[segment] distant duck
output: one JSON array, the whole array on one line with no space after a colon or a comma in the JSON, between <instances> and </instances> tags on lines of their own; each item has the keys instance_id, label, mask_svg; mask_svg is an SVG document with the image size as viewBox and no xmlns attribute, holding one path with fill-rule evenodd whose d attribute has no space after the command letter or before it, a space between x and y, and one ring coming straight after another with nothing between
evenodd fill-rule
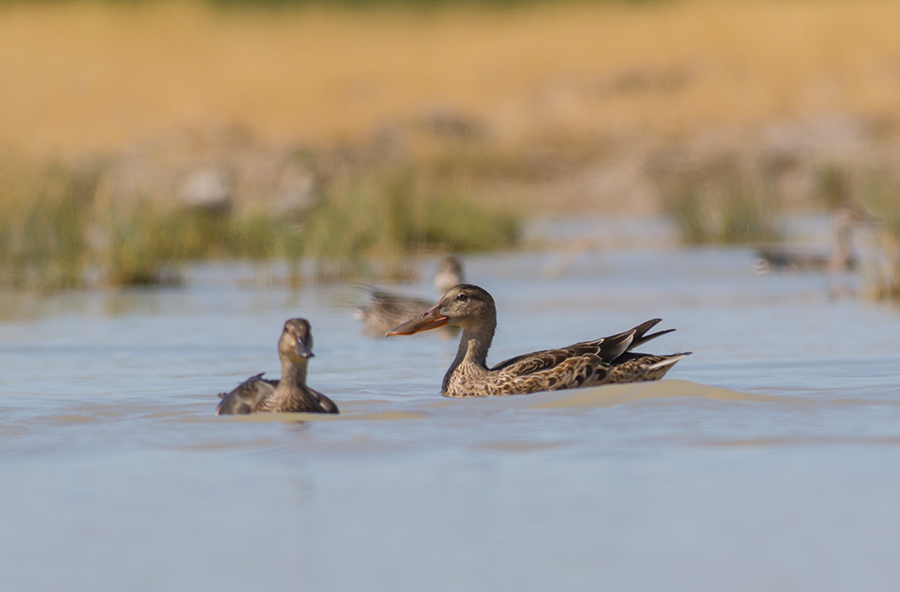
<instances>
[{"instance_id":1,"label":"distant duck","mask_svg":"<svg viewBox=\"0 0 900 592\"><path fill-rule=\"evenodd\" d=\"M623 333L558 349L546 350L515 357L489 368L485 360L496 329L496 310L494 300L488 292L478 286L461 284L448 291L435 306L390 331L386 335L409 335L451 324L463 328L457 355L443 379L442 394L448 397L476 397L521 394L608 384L660 380L674 364L693 352L664 355L641 354L630 350L675 329L646 334L661 319L653 319Z\"/></svg>"},{"instance_id":2,"label":"distant duck","mask_svg":"<svg viewBox=\"0 0 900 592\"><path fill-rule=\"evenodd\" d=\"M455 286L464 282L464 277L462 263L456 256L446 256L440 262L438 270L435 275L433 281L433 285L438 294L442 295Z\"/></svg>"},{"instance_id":3,"label":"distant duck","mask_svg":"<svg viewBox=\"0 0 900 592\"><path fill-rule=\"evenodd\" d=\"M432 305L432 301L412 296L370 289L368 302L357 309L357 315L363 322L366 332L374 336L382 337L387 331L413 316L418 314ZM448 256L442 259L433 281L434 286L439 295L443 295L451 288L464 281L462 263L457 257Z\"/></svg>"},{"instance_id":4,"label":"distant duck","mask_svg":"<svg viewBox=\"0 0 900 592\"><path fill-rule=\"evenodd\" d=\"M858 208L844 207L834 211L831 224L832 236L832 250L828 252L776 245L756 247L756 253L758 258L753 267L754 271L761 274L771 271L824 272L851 271L859 265L853 242L853 231L858 227L877 223L877 218Z\"/></svg>"},{"instance_id":5,"label":"distant duck","mask_svg":"<svg viewBox=\"0 0 900 592\"><path fill-rule=\"evenodd\" d=\"M339 413L338 408L332 400L306 385L307 365L309 358L314 357L312 350L313 342L309 322L301 318L294 318L286 322L278 344L278 348L282 369L281 380L265 380L262 373L249 378L229 393L220 393L222 399L217 408L216 415L246 414L258 412L280 412Z\"/></svg>"}]
</instances>

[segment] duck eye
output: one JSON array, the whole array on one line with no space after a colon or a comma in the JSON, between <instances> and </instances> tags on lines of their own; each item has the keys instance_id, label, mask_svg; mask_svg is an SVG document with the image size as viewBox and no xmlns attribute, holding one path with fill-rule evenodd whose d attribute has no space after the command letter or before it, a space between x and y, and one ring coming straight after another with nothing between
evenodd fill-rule
<instances>
[{"instance_id":1,"label":"duck eye","mask_svg":"<svg viewBox=\"0 0 900 592\"><path fill-rule=\"evenodd\" d=\"M466 302L468 299L468 295L464 293L461 293L457 295L456 300L460 302Z\"/></svg>"}]
</instances>

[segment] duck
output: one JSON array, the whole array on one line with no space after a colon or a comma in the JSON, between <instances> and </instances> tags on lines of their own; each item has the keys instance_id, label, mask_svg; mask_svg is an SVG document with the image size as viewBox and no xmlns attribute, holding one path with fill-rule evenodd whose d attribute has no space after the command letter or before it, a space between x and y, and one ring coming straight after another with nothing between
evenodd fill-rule
<instances>
[{"instance_id":1,"label":"duck","mask_svg":"<svg viewBox=\"0 0 900 592\"><path fill-rule=\"evenodd\" d=\"M314 356L312 351L313 341L309 322L302 318L294 318L286 321L278 344L278 350L282 368L281 380L272 380L263 378L264 372L247 379L230 392L219 394L221 400L216 409L216 415L233 415L266 412L294 412L338 414L339 410L336 404L325 395L307 386L306 381L308 360Z\"/></svg>"},{"instance_id":2,"label":"duck","mask_svg":"<svg viewBox=\"0 0 900 592\"><path fill-rule=\"evenodd\" d=\"M877 225L877 218L858 207L840 207L833 212L831 224L832 234L832 248L830 252L812 250L774 245L755 247L757 259L752 268L758 275L773 271L816 272L829 272L852 271L858 267L858 261L853 242L853 234L856 227Z\"/></svg>"},{"instance_id":3,"label":"duck","mask_svg":"<svg viewBox=\"0 0 900 592\"><path fill-rule=\"evenodd\" d=\"M488 368L486 359L496 328L496 307L493 297L480 286L461 284L452 288L431 308L387 332L386 336L409 335L451 324L460 327L462 332L456 357L443 378L441 395L455 398L512 395L612 384L659 380L680 360L694 352L684 352L668 355L652 355L633 352L633 348L675 330L671 329L648 333L662 319L652 319L622 333L557 349L551 349L520 355Z\"/></svg>"},{"instance_id":4,"label":"duck","mask_svg":"<svg viewBox=\"0 0 900 592\"><path fill-rule=\"evenodd\" d=\"M412 296L373 289L369 289L369 301L357 309L357 316L362 320L366 333L373 336L381 337L390 329L431 306L432 301ZM464 282L462 263L456 256L446 256L440 262L433 283L438 295L442 295L454 286Z\"/></svg>"}]
</instances>

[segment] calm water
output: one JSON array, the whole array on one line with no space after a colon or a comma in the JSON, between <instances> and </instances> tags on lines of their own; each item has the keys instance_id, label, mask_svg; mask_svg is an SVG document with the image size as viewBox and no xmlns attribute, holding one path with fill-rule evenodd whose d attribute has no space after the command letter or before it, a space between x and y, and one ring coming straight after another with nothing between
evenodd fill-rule
<instances>
[{"instance_id":1,"label":"calm water","mask_svg":"<svg viewBox=\"0 0 900 592\"><path fill-rule=\"evenodd\" d=\"M361 297L354 287L311 287L298 291L262 286L264 272L247 265L195 267L186 288L72 293L45 297L0 295L0 564L4 590L412 590L897 590L900 577L900 311L844 295L860 287L853 276L753 276L746 250L586 251L550 280L562 253L478 256L468 260L468 278L494 293L501 323L490 360L610 334L656 316L678 331L648 345L650 352L697 351L659 383L486 400L446 400L437 395L457 343L434 334L378 340L363 337L348 305ZM309 317L316 339L309 383L339 402L343 416L296 423L272 416L238 421L213 417L217 394L253 373L279 371L275 344L285 318ZM402 289L428 295L433 260L423 265L423 282Z\"/></svg>"}]
</instances>

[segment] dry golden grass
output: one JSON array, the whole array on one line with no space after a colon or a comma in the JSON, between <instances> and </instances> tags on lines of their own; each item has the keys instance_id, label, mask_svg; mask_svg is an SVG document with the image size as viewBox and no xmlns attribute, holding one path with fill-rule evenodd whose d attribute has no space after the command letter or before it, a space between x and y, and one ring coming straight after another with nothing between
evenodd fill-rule
<instances>
[{"instance_id":1,"label":"dry golden grass","mask_svg":"<svg viewBox=\"0 0 900 592\"><path fill-rule=\"evenodd\" d=\"M362 137L386 122L409 119L436 108L448 108L483 118L502 140L513 142L545 134L585 134L623 130L672 136L701 126L748 126L809 113L841 111L900 123L900 3L881 0L745 0L701 0L644 5L578 3L505 10L448 9L434 13L310 9L291 11L218 11L200 3L116 5L112 3L2 4L0 11L0 143L34 155L71 155L118 148L176 129L242 125L266 139L293 139L322 143Z\"/></svg>"}]
</instances>

